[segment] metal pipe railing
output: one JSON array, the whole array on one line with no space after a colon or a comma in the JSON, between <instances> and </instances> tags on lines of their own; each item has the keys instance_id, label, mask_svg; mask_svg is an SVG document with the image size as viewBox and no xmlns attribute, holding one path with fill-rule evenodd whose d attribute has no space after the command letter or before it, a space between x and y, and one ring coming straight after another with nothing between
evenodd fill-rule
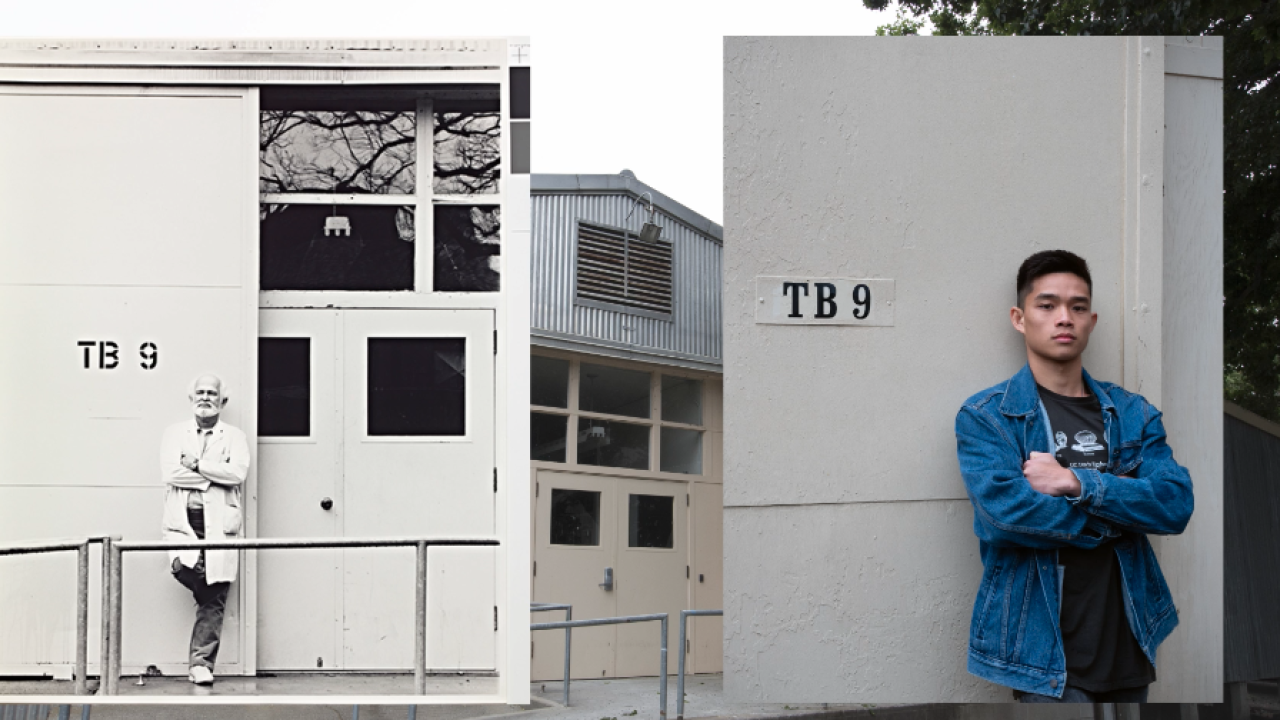
<instances>
[{"instance_id":1,"label":"metal pipe railing","mask_svg":"<svg viewBox=\"0 0 1280 720\"><path fill-rule=\"evenodd\" d=\"M569 706L569 684L571 661L571 627L565 627L563 683L563 704L565 708ZM530 612L558 610L565 609L565 621L572 621L572 605L556 603L531 603Z\"/></svg>"},{"instance_id":2,"label":"metal pipe railing","mask_svg":"<svg viewBox=\"0 0 1280 720\"><path fill-rule=\"evenodd\" d=\"M667 701L668 613L654 614L543 623L534 623L529 626L531 631L566 628L584 627L652 621L661 621L660 657L660 720L667 720ZM566 688L570 679L567 672L565 679Z\"/></svg>"},{"instance_id":3,"label":"metal pipe railing","mask_svg":"<svg viewBox=\"0 0 1280 720\"><path fill-rule=\"evenodd\" d=\"M723 610L704 610L682 610L680 617L680 635L677 690L677 720L683 720L685 675L686 660L687 654L686 648L687 626L687 618L691 616L723 616Z\"/></svg>"},{"instance_id":4,"label":"metal pipe railing","mask_svg":"<svg viewBox=\"0 0 1280 720\"><path fill-rule=\"evenodd\" d=\"M244 538L186 541L116 541L110 544L110 625L108 639L111 646L108 653L109 667L102 686L106 695L117 695L121 669L121 636L123 568L122 558L125 552L199 549L203 550L224 549L247 550L276 549L314 549L400 547L415 547L417 551L416 577L415 659L414 668L415 692L420 695L425 694L426 620L426 578L427 550L433 546L499 546L499 540L487 538L448 538L392 537L388 538L282 538L275 539Z\"/></svg>"},{"instance_id":5,"label":"metal pipe railing","mask_svg":"<svg viewBox=\"0 0 1280 720\"><path fill-rule=\"evenodd\" d=\"M96 535L66 540L47 542L23 543L0 546L0 556L34 554L77 550L77 600L75 661L74 666L74 694L79 695L87 694L88 652L88 605L90 544L101 543L103 547L104 563L103 567L105 580L109 554L108 547L117 536ZM104 615L107 607L107 599L104 591L103 605ZM103 646L107 646L107 637L104 633ZM105 634L107 626L104 619L103 628ZM104 663L102 677L106 677Z\"/></svg>"}]
</instances>

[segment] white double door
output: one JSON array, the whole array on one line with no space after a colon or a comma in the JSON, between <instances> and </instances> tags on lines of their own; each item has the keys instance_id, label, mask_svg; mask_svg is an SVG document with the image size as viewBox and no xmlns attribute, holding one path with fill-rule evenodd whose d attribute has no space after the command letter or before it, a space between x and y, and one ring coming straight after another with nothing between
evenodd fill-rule
<instances>
[{"instance_id":1,"label":"white double door","mask_svg":"<svg viewBox=\"0 0 1280 720\"><path fill-rule=\"evenodd\" d=\"M689 607L688 483L539 470L534 470L534 603L571 603L574 620L668 612L669 674L677 671L680 611ZM657 621L573 629L571 672L573 678L657 676L659 669L660 629ZM532 680L563 678L563 631L538 631L533 636ZM561 611L535 612L534 623L563 619Z\"/></svg>"},{"instance_id":2,"label":"white double door","mask_svg":"<svg viewBox=\"0 0 1280 720\"><path fill-rule=\"evenodd\" d=\"M490 310L267 309L260 314L258 533L261 537L495 536L494 315ZM414 666L416 565L414 548L260 550L257 563L259 668L266 670L407 670ZM427 668L446 670L491 670L495 668L495 549L439 547L428 551Z\"/></svg>"}]
</instances>

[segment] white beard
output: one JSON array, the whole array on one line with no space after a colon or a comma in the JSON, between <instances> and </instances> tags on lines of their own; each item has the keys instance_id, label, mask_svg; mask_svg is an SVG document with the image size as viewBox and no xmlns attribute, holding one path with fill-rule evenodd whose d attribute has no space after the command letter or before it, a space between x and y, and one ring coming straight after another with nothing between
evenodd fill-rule
<instances>
[{"instance_id":1,"label":"white beard","mask_svg":"<svg viewBox=\"0 0 1280 720\"><path fill-rule=\"evenodd\" d=\"M193 404L194 416L202 418L217 417L219 414L219 409L213 406L204 406L197 404Z\"/></svg>"}]
</instances>

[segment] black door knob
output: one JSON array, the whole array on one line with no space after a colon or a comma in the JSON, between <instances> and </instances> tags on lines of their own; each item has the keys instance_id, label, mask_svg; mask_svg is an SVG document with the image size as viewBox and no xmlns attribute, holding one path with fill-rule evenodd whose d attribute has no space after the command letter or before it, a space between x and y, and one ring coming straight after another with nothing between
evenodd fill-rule
<instances>
[{"instance_id":1,"label":"black door knob","mask_svg":"<svg viewBox=\"0 0 1280 720\"><path fill-rule=\"evenodd\" d=\"M331 498L325 497L320 501L320 505L323 510L329 510L333 507L333 502Z\"/></svg>"}]
</instances>

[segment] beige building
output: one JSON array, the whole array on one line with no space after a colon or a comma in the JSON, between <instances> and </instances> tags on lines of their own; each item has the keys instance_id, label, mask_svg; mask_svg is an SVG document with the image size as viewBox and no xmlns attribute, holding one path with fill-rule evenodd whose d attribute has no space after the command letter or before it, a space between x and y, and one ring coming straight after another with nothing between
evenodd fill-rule
<instances>
[{"instance_id":1,"label":"beige building","mask_svg":"<svg viewBox=\"0 0 1280 720\"><path fill-rule=\"evenodd\" d=\"M721 608L722 403L720 305L721 228L624 172L618 175L532 175L533 216L531 357L531 583L534 603L571 603L574 620L665 612L671 616L669 672L677 671L676 652L685 652L691 672L718 672L721 668L721 620L715 617L691 619L687 648L678 648L680 610ZM588 678L657 675L659 653L656 627L648 623L573 630L572 677ZM560 679L563 675L563 631L540 631L533 636L532 679ZM558 619L559 613L534 613L534 621ZM643 231L647 222L660 228L654 240Z\"/></svg>"}]
</instances>

